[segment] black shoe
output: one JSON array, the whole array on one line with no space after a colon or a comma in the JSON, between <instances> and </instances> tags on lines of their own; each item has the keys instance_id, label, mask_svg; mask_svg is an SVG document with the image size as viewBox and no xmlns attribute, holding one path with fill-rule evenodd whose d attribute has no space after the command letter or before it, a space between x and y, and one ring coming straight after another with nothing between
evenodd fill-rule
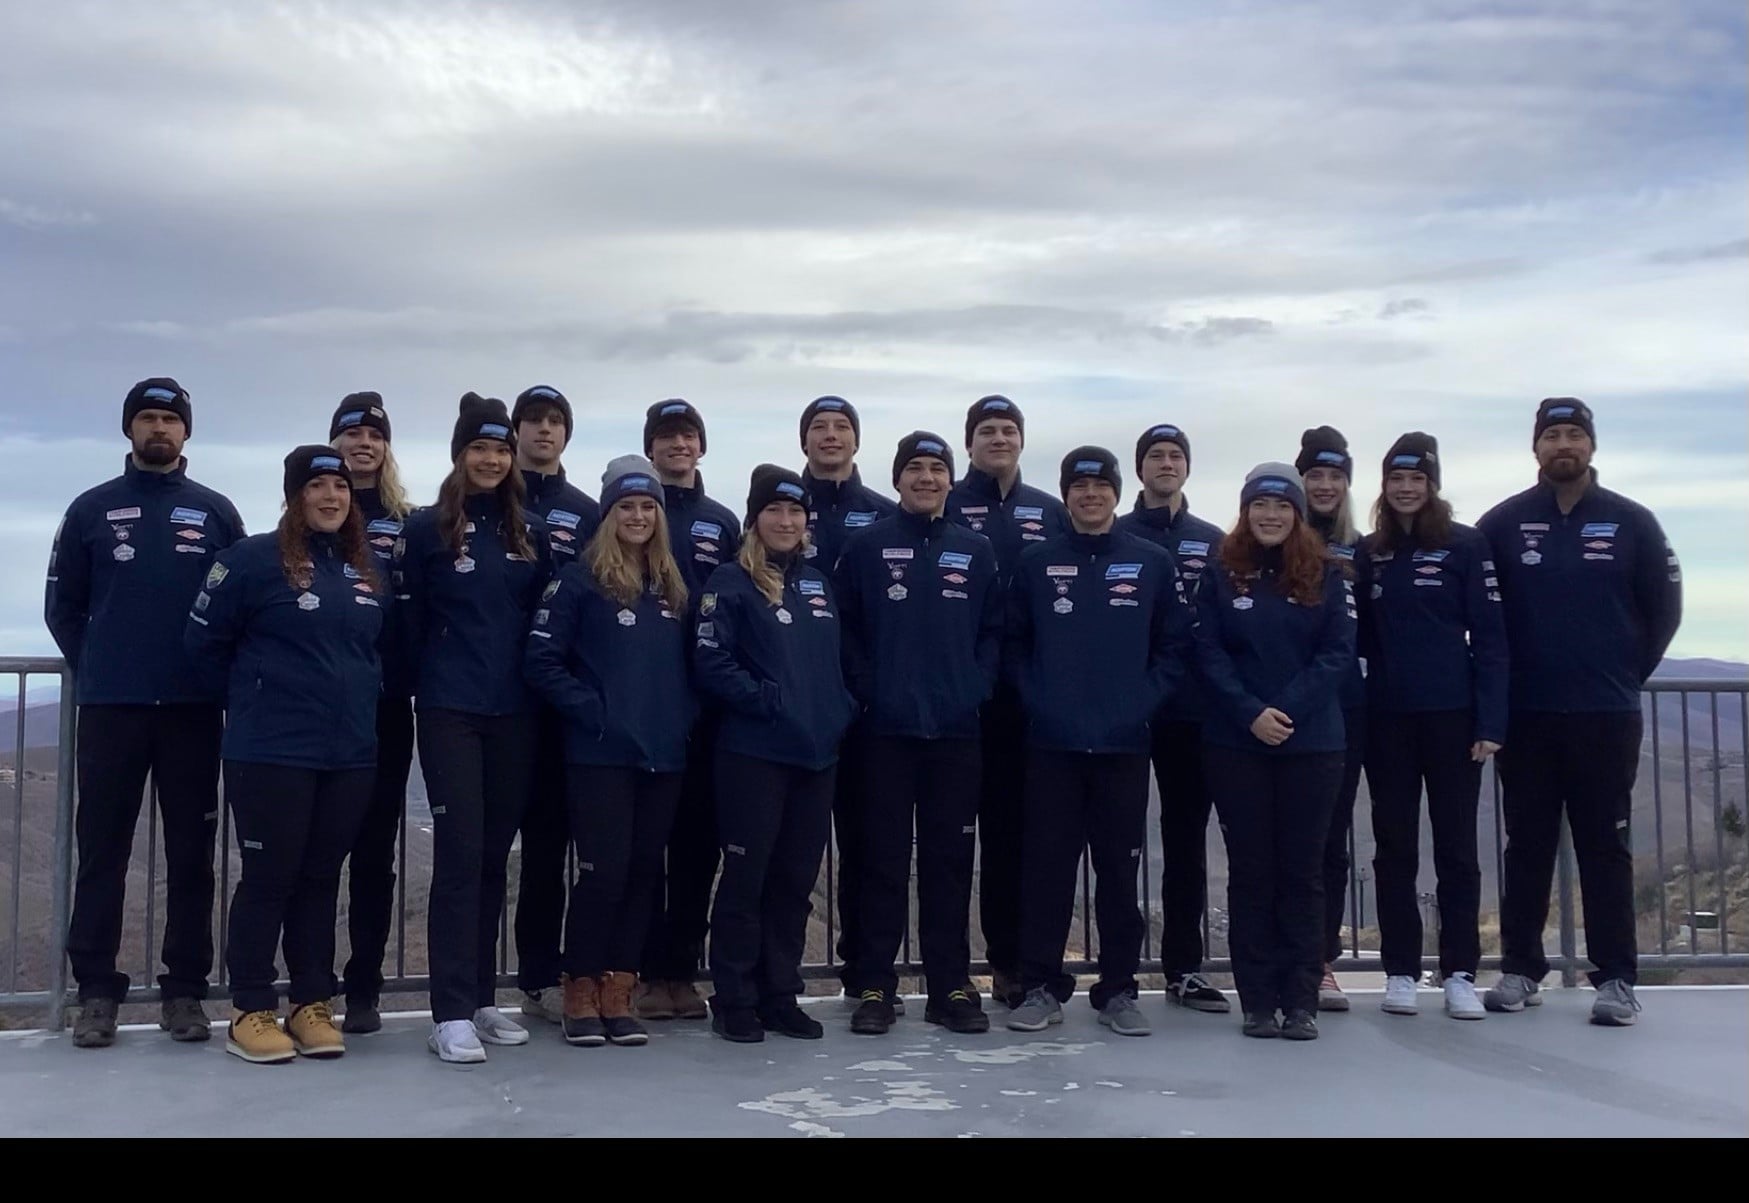
<instances>
[{"instance_id":1,"label":"black shoe","mask_svg":"<svg viewBox=\"0 0 1749 1203\"><path fill-rule=\"evenodd\" d=\"M895 1021L895 1012L892 1005L880 990L865 990L862 995L860 1003L852 1015L850 1026L852 1033L866 1035L886 1035Z\"/></svg>"},{"instance_id":2,"label":"black shoe","mask_svg":"<svg viewBox=\"0 0 1749 1203\"><path fill-rule=\"evenodd\" d=\"M1192 973L1178 978L1167 978L1167 989L1169 997L1184 1008L1210 1013L1227 1013L1232 1005L1223 993L1211 985L1198 973Z\"/></svg>"},{"instance_id":3,"label":"black shoe","mask_svg":"<svg viewBox=\"0 0 1749 1203\"><path fill-rule=\"evenodd\" d=\"M628 1016L605 1017L600 1021L604 1028L607 1041L620 1046L635 1046L647 1044L649 1038L647 1030L637 1019Z\"/></svg>"},{"instance_id":4,"label":"black shoe","mask_svg":"<svg viewBox=\"0 0 1749 1203\"><path fill-rule=\"evenodd\" d=\"M757 1013L760 1025L766 1030L796 1039L815 1040L823 1038L824 1028L820 1023L810 1017L791 999L776 1002L760 1008Z\"/></svg>"},{"instance_id":5,"label":"black shoe","mask_svg":"<svg viewBox=\"0 0 1749 1203\"><path fill-rule=\"evenodd\" d=\"M850 984L844 984L842 992L842 997L848 1000L857 1000L860 1006L861 1000L865 998L868 992L855 990ZM887 1000L891 1003L895 1016L901 1016L905 1015L905 1002L901 995L895 993Z\"/></svg>"},{"instance_id":6,"label":"black shoe","mask_svg":"<svg viewBox=\"0 0 1749 1203\"><path fill-rule=\"evenodd\" d=\"M1303 1041L1316 1040L1319 1035L1317 1024L1311 1012L1304 1009L1295 1009L1288 1012L1281 1028L1281 1035L1284 1039Z\"/></svg>"},{"instance_id":7,"label":"black shoe","mask_svg":"<svg viewBox=\"0 0 1749 1203\"><path fill-rule=\"evenodd\" d=\"M727 1040L738 1043L760 1043L765 1039L765 1031L755 1012L750 1009L739 1009L719 1008L713 1006L711 1024L713 1032Z\"/></svg>"},{"instance_id":8,"label":"black shoe","mask_svg":"<svg viewBox=\"0 0 1749 1203\"><path fill-rule=\"evenodd\" d=\"M160 1028L170 1033L172 1040L180 1042L204 1042L210 1039L211 1023L199 1000L187 996L163 1000L161 1004Z\"/></svg>"},{"instance_id":9,"label":"black shoe","mask_svg":"<svg viewBox=\"0 0 1749 1203\"><path fill-rule=\"evenodd\" d=\"M377 1032L382 1029L382 1019L375 1000L361 999L357 1000L347 999L345 1006L345 1011L341 1026L342 1033L351 1034L365 1034Z\"/></svg>"},{"instance_id":10,"label":"black shoe","mask_svg":"<svg viewBox=\"0 0 1749 1203\"><path fill-rule=\"evenodd\" d=\"M1283 1034L1274 1012L1255 1012L1247 1015L1242 1030L1244 1036L1268 1039L1277 1038Z\"/></svg>"},{"instance_id":11,"label":"black shoe","mask_svg":"<svg viewBox=\"0 0 1749 1203\"><path fill-rule=\"evenodd\" d=\"M84 1048L108 1047L114 1043L117 1027L118 1001L108 998L92 998L81 1002L79 1015L73 1027L73 1042L75 1047Z\"/></svg>"},{"instance_id":12,"label":"black shoe","mask_svg":"<svg viewBox=\"0 0 1749 1203\"><path fill-rule=\"evenodd\" d=\"M925 1015L926 1022L939 1025L954 1033L971 1034L988 1032L990 1025L989 1017L985 1014L975 993L962 989L951 992L946 999L938 1003L932 998L927 1005Z\"/></svg>"},{"instance_id":13,"label":"black shoe","mask_svg":"<svg viewBox=\"0 0 1749 1203\"><path fill-rule=\"evenodd\" d=\"M608 1038L606 1025L598 1014L585 1017L574 1017L567 1015L562 1022L562 1030L565 1041L569 1044L582 1047L599 1047L605 1044Z\"/></svg>"}]
</instances>

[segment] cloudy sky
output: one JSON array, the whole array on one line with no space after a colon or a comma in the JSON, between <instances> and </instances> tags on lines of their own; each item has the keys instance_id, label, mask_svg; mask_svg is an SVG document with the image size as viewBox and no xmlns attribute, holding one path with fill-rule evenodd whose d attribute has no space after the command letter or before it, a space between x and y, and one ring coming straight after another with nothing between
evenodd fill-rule
<instances>
[{"instance_id":1,"label":"cloudy sky","mask_svg":"<svg viewBox=\"0 0 1749 1203\"><path fill-rule=\"evenodd\" d=\"M1688 568L1689 613L1675 652L1749 659L1749 406L1744 8L1737 0L1333 3L927 0L581 3L8 3L0 5L0 330L1 404L0 652L47 652L40 583L52 529L70 497L120 469L119 401L139 377L174 374L195 398L192 475L229 493L258 531L277 520L279 457L322 434L341 394L372 387L388 398L402 461L422 501L435 489L458 394L557 384L580 410L570 471L587 486L610 456L636 449L645 405L682 394L710 420L710 488L737 506L753 462L798 460L794 417L810 397L836 391L862 408L870 477L884 485L893 442L918 425L956 436L972 399L1002 390L1028 412L1030 476L1044 484L1075 442L1129 449L1142 426L1171 419L1194 437L1193 507L1227 523L1246 467L1294 454L1302 427L1329 421L1349 433L1365 483L1396 433L1424 428L1441 438L1448 493L1466 519L1531 481L1530 416L1542 395L1579 394L1597 409L1604 480L1657 509Z\"/></svg>"}]
</instances>

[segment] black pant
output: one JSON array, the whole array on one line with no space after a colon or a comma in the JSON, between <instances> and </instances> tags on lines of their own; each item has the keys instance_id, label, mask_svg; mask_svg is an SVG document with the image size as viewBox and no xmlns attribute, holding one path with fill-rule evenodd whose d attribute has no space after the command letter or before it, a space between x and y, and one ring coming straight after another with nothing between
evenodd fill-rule
<instances>
[{"instance_id":1,"label":"black pant","mask_svg":"<svg viewBox=\"0 0 1749 1203\"><path fill-rule=\"evenodd\" d=\"M980 923L986 946L986 958L992 969L1018 980L1021 960L1022 836L1026 776L1024 751L1028 741L1027 721L1016 693L1003 686L982 709L982 745L983 767L978 817Z\"/></svg>"},{"instance_id":2,"label":"black pant","mask_svg":"<svg viewBox=\"0 0 1749 1203\"><path fill-rule=\"evenodd\" d=\"M1480 956L1478 925L1481 879L1477 848L1477 812L1482 766L1470 758L1475 724L1472 710L1370 714L1366 771L1372 807L1374 884L1385 974L1418 977L1422 970L1422 925L1418 897L1420 808L1424 782L1432 834L1440 924L1439 959L1441 976L1476 973Z\"/></svg>"},{"instance_id":3,"label":"black pant","mask_svg":"<svg viewBox=\"0 0 1749 1203\"><path fill-rule=\"evenodd\" d=\"M714 783L717 719L707 714L696 721L690 736L679 802L667 841L665 881L656 888L643 961L643 978L653 981L694 981L703 959L713 886L720 862Z\"/></svg>"},{"instance_id":4,"label":"black pant","mask_svg":"<svg viewBox=\"0 0 1749 1203\"><path fill-rule=\"evenodd\" d=\"M350 853L348 927L351 953L344 971L346 997L363 1002L375 1002L381 993L388 936L395 916L396 841L404 826L406 793L414 746L414 723L411 699L383 696L377 700L377 764L369 805Z\"/></svg>"},{"instance_id":5,"label":"black pant","mask_svg":"<svg viewBox=\"0 0 1749 1203\"><path fill-rule=\"evenodd\" d=\"M1201 723L1162 720L1153 725L1151 756L1159 797L1163 857L1161 873L1162 931L1162 968L1168 978L1177 978L1200 971L1204 955L1203 928L1207 896L1207 829L1212 805L1203 764Z\"/></svg>"},{"instance_id":6,"label":"black pant","mask_svg":"<svg viewBox=\"0 0 1749 1203\"><path fill-rule=\"evenodd\" d=\"M716 771L718 828L723 843L723 871L711 917L710 964L717 1007L736 1011L791 1000L804 989L800 971L814 887L830 830L835 768L808 770L719 750Z\"/></svg>"},{"instance_id":7,"label":"black pant","mask_svg":"<svg viewBox=\"0 0 1749 1203\"><path fill-rule=\"evenodd\" d=\"M595 978L606 972L637 971L653 909L653 896L660 885L664 845L673 822L682 784L682 773L653 773L633 768L566 765L569 828L576 850L578 873L570 892L568 922L565 931L564 971L574 978Z\"/></svg>"},{"instance_id":8,"label":"black pant","mask_svg":"<svg viewBox=\"0 0 1749 1203\"><path fill-rule=\"evenodd\" d=\"M534 720L537 737L531 798L521 826L519 887L514 917L518 985L525 991L536 991L559 984L561 969L560 947L565 915L567 888L565 858L573 834L568 812L562 724L556 711L543 706Z\"/></svg>"},{"instance_id":9,"label":"black pant","mask_svg":"<svg viewBox=\"0 0 1749 1203\"><path fill-rule=\"evenodd\" d=\"M275 952L282 942L293 1007L330 999L339 989L334 971L339 877L370 803L374 768L326 771L225 760L225 794L233 816L240 855L240 874L230 907L225 958L235 1007L244 1012L277 1009Z\"/></svg>"},{"instance_id":10,"label":"black pant","mask_svg":"<svg viewBox=\"0 0 1749 1203\"><path fill-rule=\"evenodd\" d=\"M1025 988L1047 987L1063 1001L1070 995L1058 989L1064 978L1064 949L1073 918L1076 878L1084 847L1091 853L1098 934L1099 979L1089 998L1097 1009L1118 993L1134 993L1145 925L1137 904L1140 859L1145 853L1149 761L1145 754L1093 754L1033 749L1027 754L1023 867L1027 887L1022 902L1022 969Z\"/></svg>"},{"instance_id":11,"label":"black pant","mask_svg":"<svg viewBox=\"0 0 1749 1203\"><path fill-rule=\"evenodd\" d=\"M1343 778L1344 753L1271 754L1207 744L1203 753L1229 860L1229 945L1235 979L1244 1013L1316 1009L1322 969L1320 924L1324 913L1322 858L1329 822Z\"/></svg>"},{"instance_id":12,"label":"black pant","mask_svg":"<svg viewBox=\"0 0 1749 1203\"><path fill-rule=\"evenodd\" d=\"M213 854L219 813L218 784L223 711L215 706L88 706L79 706L76 752L79 801L76 817L77 875L67 948L81 1001L96 998L124 999L130 982L116 967L122 931L125 889L134 835L149 771L158 801L165 849L166 924L161 955L166 972L157 979L163 997L206 998L213 959L212 912L214 885Z\"/></svg>"},{"instance_id":13,"label":"black pant","mask_svg":"<svg viewBox=\"0 0 1749 1203\"><path fill-rule=\"evenodd\" d=\"M505 896L507 858L528 803L536 738L528 715L485 716L435 708L418 711L418 747L433 818L433 868L428 904L428 936L432 1011L435 1022L469 1019L478 1008L494 1003L499 922Z\"/></svg>"},{"instance_id":14,"label":"black pant","mask_svg":"<svg viewBox=\"0 0 1749 1203\"><path fill-rule=\"evenodd\" d=\"M833 831L837 848L834 915L838 929L834 955L841 961L839 976L843 986L855 994L870 984L859 981L857 963L862 943L859 933L864 909L861 901L864 861L860 848L862 830L861 809L879 801L867 776L870 733L865 722L860 719L849 728L841 743L834 790Z\"/></svg>"},{"instance_id":15,"label":"black pant","mask_svg":"<svg viewBox=\"0 0 1749 1203\"><path fill-rule=\"evenodd\" d=\"M970 953L968 931L982 755L976 740L936 740L875 736L867 744L868 795L860 812L861 825L856 844L860 862L860 918L853 970L861 988L896 992L898 981L894 965L906 929L914 818L921 955L930 996L939 1000L965 985L969 975Z\"/></svg>"},{"instance_id":16,"label":"black pant","mask_svg":"<svg viewBox=\"0 0 1749 1203\"><path fill-rule=\"evenodd\" d=\"M1368 715L1364 708L1343 711L1346 734L1346 743L1340 784L1329 820L1323 857L1323 893L1325 901L1323 920L1323 960L1330 964L1340 959L1344 948L1342 936L1344 912L1348 896L1352 818L1365 758Z\"/></svg>"},{"instance_id":17,"label":"black pant","mask_svg":"<svg viewBox=\"0 0 1749 1203\"><path fill-rule=\"evenodd\" d=\"M1501 912L1502 970L1540 980L1550 969L1541 945L1559 839L1560 818L1564 807L1579 870L1588 958L1596 968L1589 976L1595 986L1616 978L1632 984L1637 978L1637 944L1634 914L1631 808L1642 738L1642 720L1639 712L1562 714L1515 712L1510 718L1506 743L1499 756L1503 788L1503 813L1507 840Z\"/></svg>"}]
</instances>

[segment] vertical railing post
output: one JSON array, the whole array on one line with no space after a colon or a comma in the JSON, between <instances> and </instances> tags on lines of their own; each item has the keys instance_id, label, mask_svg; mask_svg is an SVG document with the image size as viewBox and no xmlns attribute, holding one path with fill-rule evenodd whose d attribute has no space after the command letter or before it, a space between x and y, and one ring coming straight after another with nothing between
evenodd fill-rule
<instances>
[{"instance_id":1,"label":"vertical railing post","mask_svg":"<svg viewBox=\"0 0 1749 1203\"><path fill-rule=\"evenodd\" d=\"M52 889L52 913L49 1027L56 1032L64 1026L68 977L67 946L73 885L73 843L76 766L74 747L76 727L75 689L71 670L64 667L61 676L56 802L53 840Z\"/></svg>"},{"instance_id":2,"label":"vertical railing post","mask_svg":"<svg viewBox=\"0 0 1749 1203\"><path fill-rule=\"evenodd\" d=\"M1576 922L1574 907L1574 855L1570 831L1564 816L1561 823L1557 862L1559 906L1559 921L1562 986L1570 988L1576 986L1578 972Z\"/></svg>"}]
</instances>

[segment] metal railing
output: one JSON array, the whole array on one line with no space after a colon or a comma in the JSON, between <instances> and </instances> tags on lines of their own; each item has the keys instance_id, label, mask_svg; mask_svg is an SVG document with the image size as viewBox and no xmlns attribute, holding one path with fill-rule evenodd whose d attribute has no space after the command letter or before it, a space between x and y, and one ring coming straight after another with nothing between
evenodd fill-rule
<instances>
[{"instance_id":1,"label":"metal railing","mask_svg":"<svg viewBox=\"0 0 1749 1203\"><path fill-rule=\"evenodd\" d=\"M1651 794L1652 860L1636 849L1636 891L1657 890L1657 937L1640 957L1641 969L1749 968L1749 949L1733 948L1730 929L1732 877L1744 873L1744 753L1749 745L1749 681L1669 678L1648 683L1639 794ZM9 912L0 930L10 929L0 1012L46 1010L50 1026L60 1025L69 997L65 947L74 881L75 719L71 674L58 658L0 658L0 678L17 678L17 703L11 765L12 817L10 846L0 845L0 864L10 865ZM1381 971L1377 950L1363 947L1371 874L1359 854L1370 819L1363 789L1350 836L1351 875L1346 907L1347 947L1338 969ZM144 866L144 920L139 936L139 958L121 966L137 981L151 982L160 920L156 799L148 797L131 873ZM1570 986L1585 963L1579 948L1573 850L1564 826L1554 881L1558 950L1550 962ZM404 812L399 846L394 944L384 994L425 992L429 980L408 964L408 839L413 826ZM54 749L27 746L28 682L32 678L59 677L61 696ZM1145 924L1143 971L1157 971L1159 916L1153 881L1159 853L1159 826L1151 821L1139 881ZM215 997L226 997L223 953L234 850L228 808L221 808L215 907L219 949ZM1094 970L1098 939L1091 900L1093 874L1084 855L1069 970ZM803 967L805 977L836 975L836 842L822 867L825 956ZM1482 823L1485 858L1491 829L1496 911L1506 843L1497 771L1481 803L1491 811L1492 823ZM1208 972L1226 972L1224 914L1218 890L1212 890L1203 929ZM515 985L508 905L500 920L500 983ZM1681 806L1678 873L1672 876L1668 795L1679 786ZM37 859L46 859L46 901L24 888ZM906 930L900 975L917 976L914 929ZM1681 746L1672 753L1662 727L1676 707ZM156 1000L156 989L143 985L130 990L129 1003ZM43 830L52 832L46 858L26 859L26 849L41 849ZM1721 718L1721 703L1735 699L1735 720ZM1697 747L1693 729L1698 716L1709 737ZM34 972L24 969L27 946L39 954ZM1735 751L1721 743L1721 730L1738 738ZM45 772L30 765L39 765L54 764L52 790ZM1482 968L1498 968L1498 956L1487 956ZM1671 925L1672 914L1687 914L1688 922ZM1671 907L1672 889L1683 907Z\"/></svg>"}]
</instances>

